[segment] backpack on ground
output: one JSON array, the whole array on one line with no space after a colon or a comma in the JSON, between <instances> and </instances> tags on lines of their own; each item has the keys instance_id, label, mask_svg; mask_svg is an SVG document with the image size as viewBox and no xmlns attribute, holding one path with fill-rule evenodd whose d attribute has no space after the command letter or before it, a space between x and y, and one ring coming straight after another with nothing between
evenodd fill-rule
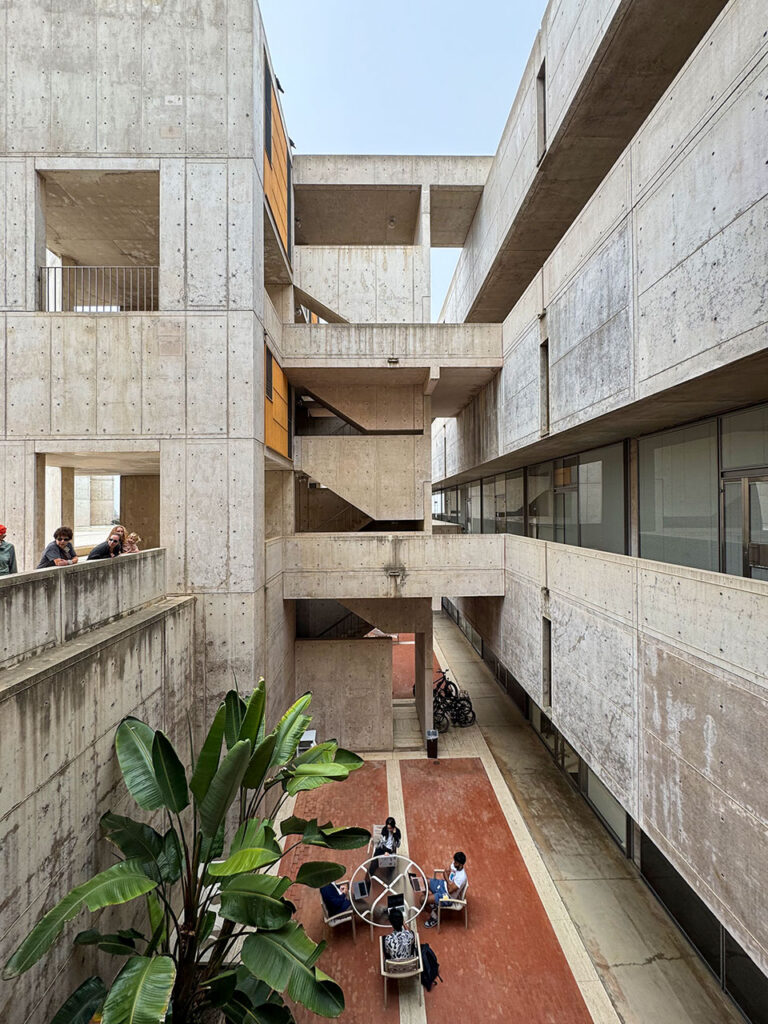
<instances>
[{"instance_id":1,"label":"backpack on ground","mask_svg":"<svg viewBox=\"0 0 768 1024\"><path fill-rule=\"evenodd\" d=\"M435 954L431 947L427 944L422 944L421 949L423 968L420 978L422 984L429 992L438 980L442 981L439 971L439 963Z\"/></svg>"}]
</instances>

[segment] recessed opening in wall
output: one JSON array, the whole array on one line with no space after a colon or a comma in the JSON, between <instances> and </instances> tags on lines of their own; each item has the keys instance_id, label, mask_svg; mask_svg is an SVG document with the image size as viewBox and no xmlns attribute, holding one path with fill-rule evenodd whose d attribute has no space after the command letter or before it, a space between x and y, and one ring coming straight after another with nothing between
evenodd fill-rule
<instances>
[{"instance_id":1,"label":"recessed opening in wall","mask_svg":"<svg viewBox=\"0 0 768 1024\"><path fill-rule=\"evenodd\" d=\"M115 525L123 525L126 535L133 533L139 535L138 547L143 550L160 546L160 472L158 452L58 452L38 455L45 477L45 494L44 515L37 517L40 533L36 543L42 548L52 539L54 531L63 524L74 530L74 544L79 556L85 556L98 544L105 541Z\"/></svg>"},{"instance_id":2,"label":"recessed opening in wall","mask_svg":"<svg viewBox=\"0 0 768 1024\"><path fill-rule=\"evenodd\" d=\"M546 62L543 61L537 76L536 83L537 136L537 162L541 162L546 152L547 146L546 90Z\"/></svg>"},{"instance_id":3,"label":"recessed opening in wall","mask_svg":"<svg viewBox=\"0 0 768 1024\"><path fill-rule=\"evenodd\" d=\"M47 170L38 172L41 212L46 254L39 258L39 309L50 312L114 313L128 311L150 311L158 309L159 243L159 171L99 171Z\"/></svg>"},{"instance_id":4,"label":"recessed opening in wall","mask_svg":"<svg viewBox=\"0 0 768 1024\"><path fill-rule=\"evenodd\" d=\"M551 641L551 620L546 617L542 617L542 693L543 709L546 714L551 715L552 703L552 663L551 652L552 648Z\"/></svg>"}]
</instances>

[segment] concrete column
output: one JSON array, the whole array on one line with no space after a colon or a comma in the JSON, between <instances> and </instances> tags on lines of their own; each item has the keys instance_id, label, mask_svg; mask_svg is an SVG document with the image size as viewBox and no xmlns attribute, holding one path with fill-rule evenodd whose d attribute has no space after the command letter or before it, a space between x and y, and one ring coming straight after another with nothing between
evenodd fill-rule
<instances>
[{"instance_id":1,"label":"concrete column","mask_svg":"<svg viewBox=\"0 0 768 1024\"><path fill-rule=\"evenodd\" d=\"M629 442L629 449L627 462L628 482L627 494L628 498L629 545L628 552L632 557L639 557L640 550L639 533L639 488L638 465L638 441L632 438Z\"/></svg>"},{"instance_id":2,"label":"concrete column","mask_svg":"<svg viewBox=\"0 0 768 1024\"><path fill-rule=\"evenodd\" d=\"M422 469L424 473L424 491L423 495L424 509L423 531L432 534L432 485L431 476L432 468L431 457L432 453L431 434L431 395L424 395L424 410L423 414L424 430L423 442L420 448L420 455L424 461Z\"/></svg>"},{"instance_id":3,"label":"concrete column","mask_svg":"<svg viewBox=\"0 0 768 1024\"><path fill-rule=\"evenodd\" d=\"M55 526L64 525L70 526L74 531L75 525L75 472L73 467L61 467L61 499L59 521Z\"/></svg>"},{"instance_id":4,"label":"concrete column","mask_svg":"<svg viewBox=\"0 0 768 1024\"><path fill-rule=\"evenodd\" d=\"M414 268L415 286L419 286L417 292L415 287L414 306L416 306L419 292L421 297L421 321L428 324L431 320L431 233L430 190L429 186L423 185L421 189L421 196L419 213L413 244L420 247L420 258Z\"/></svg>"},{"instance_id":5,"label":"concrete column","mask_svg":"<svg viewBox=\"0 0 768 1024\"><path fill-rule=\"evenodd\" d=\"M426 730L431 729L433 725L432 692L433 672L433 632L431 623L424 625L424 631L415 633L415 702L421 728L423 740L426 746Z\"/></svg>"},{"instance_id":6,"label":"concrete column","mask_svg":"<svg viewBox=\"0 0 768 1024\"><path fill-rule=\"evenodd\" d=\"M36 564L47 541L45 534L45 505L46 483L46 456L42 454L34 454L33 515L31 553L27 549L23 562L24 571L31 569Z\"/></svg>"}]
</instances>

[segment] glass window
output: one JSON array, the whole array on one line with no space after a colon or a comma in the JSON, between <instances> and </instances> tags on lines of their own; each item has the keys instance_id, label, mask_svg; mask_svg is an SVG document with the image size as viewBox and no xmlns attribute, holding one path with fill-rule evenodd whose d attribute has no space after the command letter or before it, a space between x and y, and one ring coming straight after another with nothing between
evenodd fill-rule
<instances>
[{"instance_id":1,"label":"glass window","mask_svg":"<svg viewBox=\"0 0 768 1024\"><path fill-rule=\"evenodd\" d=\"M578 478L578 490L580 545L588 548L625 554L625 502L624 447L622 443L583 453L579 456Z\"/></svg>"},{"instance_id":2,"label":"glass window","mask_svg":"<svg viewBox=\"0 0 768 1024\"><path fill-rule=\"evenodd\" d=\"M643 833L641 837L641 872L667 909L717 976L720 976L720 926L715 916L647 836Z\"/></svg>"},{"instance_id":3,"label":"glass window","mask_svg":"<svg viewBox=\"0 0 768 1024\"><path fill-rule=\"evenodd\" d=\"M724 470L740 468L768 466L768 404L756 407L727 415L722 417L722 466Z\"/></svg>"},{"instance_id":4,"label":"glass window","mask_svg":"<svg viewBox=\"0 0 768 1024\"><path fill-rule=\"evenodd\" d=\"M445 517L447 521L454 523L459 523L458 496L458 491L456 487L447 489L444 493L445 507Z\"/></svg>"},{"instance_id":5,"label":"glass window","mask_svg":"<svg viewBox=\"0 0 768 1024\"><path fill-rule=\"evenodd\" d=\"M528 535L537 539L554 540L554 502L553 479L553 464L550 462L531 467L527 471L528 496Z\"/></svg>"},{"instance_id":6,"label":"glass window","mask_svg":"<svg viewBox=\"0 0 768 1024\"><path fill-rule=\"evenodd\" d=\"M640 555L645 558L717 571L719 567L718 536L718 479L715 419L639 440L640 534Z\"/></svg>"},{"instance_id":7,"label":"glass window","mask_svg":"<svg viewBox=\"0 0 768 1024\"><path fill-rule=\"evenodd\" d=\"M578 545L579 541L578 520L578 493L577 489L578 467L578 457L573 457L566 459L559 459L554 462L554 539L561 543Z\"/></svg>"},{"instance_id":8,"label":"glass window","mask_svg":"<svg viewBox=\"0 0 768 1024\"><path fill-rule=\"evenodd\" d=\"M468 521L467 530L471 533L482 533L481 504L481 485L480 481L475 481L469 485L468 492Z\"/></svg>"},{"instance_id":9,"label":"glass window","mask_svg":"<svg viewBox=\"0 0 768 1024\"><path fill-rule=\"evenodd\" d=\"M482 533L496 533L496 502L495 479L493 476L482 481Z\"/></svg>"},{"instance_id":10,"label":"glass window","mask_svg":"<svg viewBox=\"0 0 768 1024\"><path fill-rule=\"evenodd\" d=\"M458 487L458 522L463 532L468 532L469 508L469 486L465 484Z\"/></svg>"},{"instance_id":11,"label":"glass window","mask_svg":"<svg viewBox=\"0 0 768 1024\"><path fill-rule=\"evenodd\" d=\"M495 477L495 486L494 490L495 504L495 533L504 533L506 529L506 483L504 474L500 474Z\"/></svg>"},{"instance_id":12,"label":"glass window","mask_svg":"<svg viewBox=\"0 0 768 1024\"><path fill-rule=\"evenodd\" d=\"M505 474L505 532L524 536L525 531L524 520L524 470L522 469Z\"/></svg>"},{"instance_id":13,"label":"glass window","mask_svg":"<svg viewBox=\"0 0 768 1024\"><path fill-rule=\"evenodd\" d=\"M622 848L626 851L627 829L627 816L624 808L592 770L587 767L587 780L586 795L589 801L603 820Z\"/></svg>"},{"instance_id":14,"label":"glass window","mask_svg":"<svg viewBox=\"0 0 768 1024\"><path fill-rule=\"evenodd\" d=\"M438 520L443 518L443 491L438 491L432 493L432 518Z\"/></svg>"},{"instance_id":15,"label":"glass window","mask_svg":"<svg viewBox=\"0 0 768 1024\"><path fill-rule=\"evenodd\" d=\"M724 987L753 1024L768 1024L768 977L760 971L755 963L728 932L724 931L725 972Z\"/></svg>"}]
</instances>

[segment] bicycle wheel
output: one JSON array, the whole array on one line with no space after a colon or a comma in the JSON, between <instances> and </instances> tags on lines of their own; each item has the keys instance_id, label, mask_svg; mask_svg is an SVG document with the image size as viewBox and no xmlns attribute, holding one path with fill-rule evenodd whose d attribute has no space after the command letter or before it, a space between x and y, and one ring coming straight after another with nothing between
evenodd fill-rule
<instances>
[{"instance_id":1,"label":"bicycle wheel","mask_svg":"<svg viewBox=\"0 0 768 1024\"><path fill-rule=\"evenodd\" d=\"M454 724L462 727L466 727L473 724L476 720L476 716L471 701L468 697L457 698L451 712L451 718Z\"/></svg>"},{"instance_id":2,"label":"bicycle wheel","mask_svg":"<svg viewBox=\"0 0 768 1024\"><path fill-rule=\"evenodd\" d=\"M433 714L433 720L434 728L438 730L439 733L445 733L450 726L450 719L447 713L441 709L435 711Z\"/></svg>"}]
</instances>

